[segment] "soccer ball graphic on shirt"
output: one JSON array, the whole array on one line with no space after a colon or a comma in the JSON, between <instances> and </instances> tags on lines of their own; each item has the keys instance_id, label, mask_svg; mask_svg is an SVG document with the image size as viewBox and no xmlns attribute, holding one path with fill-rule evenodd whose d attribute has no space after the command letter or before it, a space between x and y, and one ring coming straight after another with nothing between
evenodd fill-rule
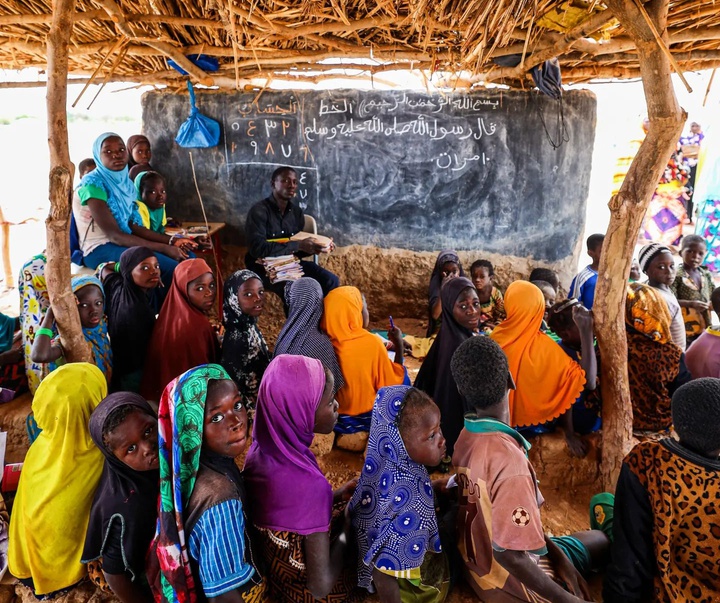
<instances>
[{"instance_id":1,"label":"soccer ball graphic on shirt","mask_svg":"<svg viewBox=\"0 0 720 603\"><path fill-rule=\"evenodd\" d=\"M523 527L527 526L530 522L530 514L524 507L520 506L513 510L512 515L512 519L513 523L519 527Z\"/></svg>"}]
</instances>

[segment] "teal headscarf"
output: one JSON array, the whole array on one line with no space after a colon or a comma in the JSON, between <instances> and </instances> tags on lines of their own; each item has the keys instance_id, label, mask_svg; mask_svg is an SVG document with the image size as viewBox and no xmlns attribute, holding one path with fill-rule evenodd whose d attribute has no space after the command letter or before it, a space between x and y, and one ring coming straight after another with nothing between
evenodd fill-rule
<instances>
[{"instance_id":1,"label":"teal headscarf","mask_svg":"<svg viewBox=\"0 0 720 603\"><path fill-rule=\"evenodd\" d=\"M92 328L83 327L83 333L86 339L91 345L94 358L94 363L104 374L109 383L111 378L112 368L112 352L108 335L108 329L103 307L103 314L98 325ZM72 278L71 283L72 293L76 293L82 288L86 286L93 285L97 286L105 298L102 285L100 281L97 277L89 275L80 275Z\"/></svg>"},{"instance_id":2,"label":"teal headscarf","mask_svg":"<svg viewBox=\"0 0 720 603\"><path fill-rule=\"evenodd\" d=\"M80 183L80 187L91 185L104 190L107 194L107 204L121 231L127 234L131 234L130 223L142 224L135 202L136 198L135 187L130 179L127 165L120 171L111 170L102 164L102 144L109 137L121 138L117 133L107 132L100 135L93 144L93 158L96 164L96 168L84 176Z\"/></svg>"}]
</instances>

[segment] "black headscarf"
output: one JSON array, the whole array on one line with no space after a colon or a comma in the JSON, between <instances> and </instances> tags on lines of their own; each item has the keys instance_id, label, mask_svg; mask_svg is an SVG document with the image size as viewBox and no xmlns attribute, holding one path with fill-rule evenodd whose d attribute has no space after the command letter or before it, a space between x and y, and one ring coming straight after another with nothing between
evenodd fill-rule
<instances>
[{"instance_id":1,"label":"black headscarf","mask_svg":"<svg viewBox=\"0 0 720 603\"><path fill-rule=\"evenodd\" d=\"M107 420L114 411L123 406L131 406L155 418L155 413L147 401L138 394L129 392L118 392L109 395L100 403L90 417L89 427L91 438L105 457L103 472L92 505L85 544L82 558L84 562L95 560L103 555L106 537L115 521L121 521L123 556L127 570L135 579L144 573L146 553L155 533L159 490L159 470L135 471L114 456L113 452L103 443L103 429Z\"/></svg>"},{"instance_id":2,"label":"black headscarf","mask_svg":"<svg viewBox=\"0 0 720 603\"><path fill-rule=\"evenodd\" d=\"M436 330L438 325L438 320L432 318L432 307L440 296L443 278L442 269L445 263L450 262L456 263L459 268L459 276L464 277L465 274L457 252L453 250L444 250L439 253L430 279L428 299L429 299L429 315L428 328L426 337L430 337ZM442 314L440 319L442 321Z\"/></svg>"},{"instance_id":3,"label":"black headscarf","mask_svg":"<svg viewBox=\"0 0 720 603\"><path fill-rule=\"evenodd\" d=\"M135 284L132 277L132 270L144 260L155 255L153 251L145 247L136 246L126 249L120 257L119 266L120 270L106 277L103 282L106 298L106 310L108 322L108 328L113 354L113 376L117 385L121 378L144 368L147 349L151 338L159 306L157 290L147 292Z\"/></svg>"},{"instance_id":4,"label":"black headscarf","mask_svg":"<svg viewBox=\"0 0 720 603\"><path fill-rule=\"evenodd\" d=\"M464 425L464 404L451 373L450 364L453 355L460 344L473 335L471 331L459 325L453 315L453 307L460 294L465 290L473 287L472 281L464 277L455 277L445 283L440 292L442 308L442 323L438 334L417 375L414 385L431 396L441 411L441 427L447 442L448 455L452 456L454 445Z\"/></svg>"},{"instance_id":5,"label":"black headscarf","mask_svg":"<svg viewBox=\"0 0 720 603\"><path fill-rule=\"evenodd\" d=\"M221 364L235 382L247 408L254 410L261 379L271 359L267 345L257 325L257 318L244 314L241 309L238 294L241 285L252 278L262 281L257 274L249 270L238 270L225 281L223 303L223 324L225 328L222 349Z\"/></svg>"}]
</instances>

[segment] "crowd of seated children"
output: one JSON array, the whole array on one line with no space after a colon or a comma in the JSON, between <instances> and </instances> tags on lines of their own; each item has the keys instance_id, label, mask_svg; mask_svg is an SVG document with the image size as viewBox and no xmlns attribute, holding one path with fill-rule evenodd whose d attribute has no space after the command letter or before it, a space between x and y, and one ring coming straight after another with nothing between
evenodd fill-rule
<instances>
[{"instance_id":1,"label":"crowd of seated children","mask_svg":"<svg viewBox=\"0 0 720 603\"><path fill-rule=\"evenodd\" d=\"M104 374L108 382L111 381L113 364L112 351L108 335L108 329L105 314L105 299L101 281L92 275L79 275L71 278L71 288L76 300L83 334L92 352L93 362ZM49 307L44 317L40 328L36 331L32 348L31 358L34 363L48 364L49 372L65 362L64 352L56 330L52 307Z\"/></svg>"},{"instance_id":2,"label":"crowd of seated children","mask_svg":"<svg viewBox=\"0 0 720 603\"><path fill-rule=\"evenodd\" d=\"M595 290L597 281L600 258L605 235L601 234L592 234L587 239L586 243L588 256L592 258L592 263L581 270L572 281L569 292L568 297L574 299L578 299L586 309L591 310L594 302Z\"/></svg>"},{"instance_id":3,"label":"crowd of seated children","mask_svg":"<svg viewBox=\"0 0 720 603\"><path fill-rule=\"evenodd\" d=\"M439 330L442 318L442 311L440 293L443 286L447 281L457 276L465 276L465 274L457 252L453 250L444 250L439 253L430 278L428 298L428 310L429 316L426 337L430 337L436 334Z\"/></svg>"},{"instance_id":4,"label":"crowd of seated children","mask_svg":"<svg viewBox=\"0 0 720 603\"><path fill-rule=\"evenodd\" d=\"M111 385L112 390L138 392L154 327L162 302L159 289L160 283L160 267L154 252L146 247L130 247L122 253L119 262L105 265L100 272L106 297L106 310L108 329L113 356L113 377Z\"/></svg>"},{"instance_id":5,"label":"crowd of seated children","mask_svg":"<svg viewBox=\"0 0 720 603\"><path fill-rule=\"evenodd\" d=\"M504 306L503 293L494 285L494 268L491 261L481 259L476 261L471 265L470 270L471 279L476 289L479 301L480 321L480 327L484 332L488 333L506 317Z\"/></svg>"},{"instance_id":6,"label":"crowd of seated children","mask_svg":"<svg viewBox=\"0 0 720 603\"><path fill-rule=\"evenodd\" d=\"M189 259L178 266L174 273L171 286L155 324L147 352L140 392L147 400L158 401L165 386L178 375L198 365L216 362L220 355L220 347L216 333L207 315L215 303L216 287L214 273L203 259Z\"/></svg>"},{"instance_id":7,"label":"crowd of seated children","mask_svg":"<svg viewBox=\"0 0 720 603\"><path fill-rule=\"evenodd\" d=\"M100 135L93 144L93 158L97 167L83 177L73 199L73 213L77 228L78 240L84 264L93 269L104 262L118 261L124 249L135 246L146 246L154 251L161 267L162 277L166 286L170 285L173 271L179 262L189 256L184 249L188 244L187 240L173 238L167 235L158 233L144 227L137 208L137 192L127 170L128 153L121 137L114 133L109 132Z\"/></svg>"},{"instance_id":8,"label":"crowd of seated children","mask_svg":"<svg viewBox=\"0 0 720 603\"><path fill-rule=\"evenodd\" d=\"M368 331L369 315L366 302L360 291L356 287L344 286L331 290L324 299L324 312L320 326L330 338L346 385L336 392L340 415L335 430L342 435L369 431L373 404L377 391L382 387L410 382L403 364L404 356L402 333L398 327L388 330L388 337L395 347L394 361L389 358L386 348L378 337Z\"/></svg>"},{"instance_id":9,"label":"crowd of seated children","mask_svg":"<svg viewBox=\"0 0 720 603\"><path fill-rule=\"evenodd\" d=\"M474 334L478 327L480 313L478 296L472 282L467 278L458 276L449 280L441 289L442 319L439 332L417 375L414 385L432 398L440 409L442 430L447 442L448 457L444 459L444 470L447 471L456 440L462 428L465 409L449 369L451 358L460 344Z\"/></svg>"},{"instance_id":10,"label":"crowd of seated children","mask_svg":"<svg viewBox=\"0 0 720 603\"><path fill-rule=\"evenodd\" d=\"M561 423L569 426L565 431L572 454L582 454L584 450L575 437L572 428L572 406L583 391L587 382L594 383L596 378L596 362L593 350L593 322L590 313L578 307L575 318L581 335L581 364L568 357L561 347L540 330L546 306L541 289L525 281L515 281L506 289L505 298L506 320L494 329L490 337L500 345L508 359L511 374L517 387L509 394L510 425L519 428L537 426L559 418Z\"/></svg>"},{"instance_id":11,"label":"crowd of seated children","mask_svg":"<svg viewBox=\"0 0 720 603\"><path fill-rule=\"evenodd\" d=\"M89 431L93 442L105 458L103 471L93 499L81 563L89 564L91 577L98 584L112 590L123 603L152 603L152 597L145 575L145 558L156 529L156 509L159 490L157 417L150 405L136 392L116 392L106 397L92 413L89 423Z\"/></svg>"},{"instance_id":12,"label":"crowd of seated children","mask_svg":"<svg viewBox=\"0 0 720 603\"><path fill-rule=\"evenodd\" d=\"M642 272L648 276L648 285L657 290L666 303L670 314L670 332L672 341L684 351L686 347L686 335L682 312L678 301L670 288L675 280L675 264L672 252L668 247L656 243L652 243L643 247L638 254L638 259Z\"/></svg>"},{"instance_id":13,"label":"crowd of seated children","mask_svg":"<svg viewBox=\"0 0 720 603\"><path fill-rule=\"evenodd\" d=\"M256 568L246 520L244 479L234 460L244 450L247 443L247 413L236 386L224 369L215 363L192 368L171 381L164 390L160 403L158 424L159 438L160 496L158 530L149 554L148 575L156 600L168 602L202 600L229 600L250 603L264 601L265 583Z\"/></svg>"},{"instance_id":14,"label":"crowd of seated children","mask_svg":"<svg viewBox=\"0 0 720 603\"><path fill-rule=\"evenodd\" d=\"M34 396L32 407L37 424L41 431L26 455L13 506L9 534L9 571L38 596L48 596L71 587L87 575L87 570L81 559L93 498L103 470L103 455L91 439L88 426L92 412L107 394L107 381L100 369L90 363L72 363L60 367L43 379Z\"/></svg>"},{"instance_id":15,"label":"crowd of seated children","mask_svg":"<svg viewBox=\"0 0 720 603\"><path fill-rule=\"evenodd\" d=\"M264 338L257 325L258 319L263 312L265 291L263 283L259 276L250 270L239 270L229 277L224 284L223 311L223 323L225 330L220 364L226 369L237 386L249 411L253 412L261 379L270 361L271 356Z\"/></svg>"},{"instance_id":16,"label":"crowd of seated children","mask_svg":"<svg viewBox=\"0 0 720 603\"><path fill-rule=\"evenodd\" d=\"M282 354L272 360L265 373L260 387L253 430L253 441L245 461L244 476L248 495L250 519L260 532L261 554L267 564L265 575L270 600L277 603L300 603L314 599L351 602L362 598L355 571L354 534L345 507L357 484L352 481L333 492L310 448L314 433L327 434L332 432L338 417L338 405L333 396L333 376L318 359Z\"/></svg>"},{"instance_id":17,"label":"crowd of seated children","mask_svg":"<svg viewBox=\"0 0 720 603\"><path fill-rule=\"evenodd\" d=\"M720 326L709 325L705 331L688 347L685 358L687 367L693 378L709 377L720 378ZM715 288L710 297L712 307L716 315L720 316L720 288Z\"/></svg>"},{"instance_id":18,"label":"crowd of seated children","mask_svg":"<svg viewBox=\"0 0 720 603\"><path fill-rule=\"evenodd\" d=\"M720 422L709 418L720 416L720 380L713 378L699 378L678 388L672 396L672 423L679 439L667 438L657 441L646 441L636 445L624 459L617 485L611 560L605 576L603 598L606 603L631 603L671 601L691 601L695 603L710 603L720 600L720 565L718 561L718 542L720 536L716 511L720 503Z\"/></svg>"},{"instance_id":19,"label":"crowd of seated children","mask_svg":"<svg viewBox=\"0 0 720 603\"><path fill-rule=\"evenodd\" d=\"M670 286L671 291L676 297L680 306L685 326L687 344L688 346L700 336L711 324L711 310L710 297L714 287L712 275L708 269L701 265L707 253L707 246L705 240L699 235L687 235L682 238L680 252L682 262L677 269L674 281Z\"/></svg>"},{"instance_id":20,"label":"crowd of seated children","mask_svg":"<svg viewBox=\"0 0 720 603\"><path fill-rule=\"evenodd\" d=\"M628 286L625 308L625 318L627 333L629 389L633 408L633 426L635 430L661 431L669 428L672 422L670 404L672 394L678 387L691 379L690 374L686 368L682 349L672 341L670 330L670 316L668 308L658 289L639 283L633 283Z\"/></svg>"},{"instance_id":21,"label":"crowd of seated children","mask_svg":"<svg viewBox=\"0 0 720 603\"><path fill-rule=\"evenodd\" d=\"M457 524L459 549L463 559L466 580L482 601L547 601L576 603L592 600L583 576L606 563L610 541L607 533L612 513L612 499L609 494L591 501L591 508L601 507L605 520L599 526L594 512L590 519L599 528L562 537L549 537L544 534L540 512L543 501L533 468L526 455L531 445L512 426L509 394L518 392L511 365L499 345L490 338L476 337L463 342L453 357L451 369L459 390L472 413L465 416L465 425L456 444L453 462L457 472L459 510ZM512 297L509 286L506 299Z\"/></svg>"},{"instance_id":22,"label":"crowd of seated children","mask_svg":"<svg viewBox=\"0 0 720 603\"><path fill-rule=\"evenodd\" d=\"M440 411L429 396L409 386L393 386L380 389L375 403L364 467L350 503L350 512L358 543L358 585L378 594L382 603L394 603L398 601L421 601L443 603L449 587L449 573L448 560L443 552L438 524L433 484L426 468L439 465L446 452L445 440L440 425Z\"/></svg>"},{"instance_id":23,"label":"crowd of seated children","mask_svg":"<svg viewBox=\"0 0 720 603\"><path fill-rule=\"evenodd\" d=\"M344 386L344 380L332 343L329 338L320 328L324 307L322 290L318 282L310 278L303 277L286 285L285 298L289 307L288 317L278 337L274 347L274 357L283 354L299 355L320 360L325 368L333 374L334 382L334 394Z\"/></svg>"}]
</instances>

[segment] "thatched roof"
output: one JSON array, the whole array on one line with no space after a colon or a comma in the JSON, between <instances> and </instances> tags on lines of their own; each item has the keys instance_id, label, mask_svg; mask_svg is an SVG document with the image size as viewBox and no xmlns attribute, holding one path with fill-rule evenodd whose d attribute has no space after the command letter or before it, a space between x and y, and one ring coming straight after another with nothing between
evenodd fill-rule
<instances>
[{"instance_id":1,"label":"thatched roof","mask_svg":"<svg viewBox=\"0 0 720 603\"><path fill-rule=\"evenodd\" d=\"M339 66L328 61L342 59L344 73L365 78L393 69L422 69L427 76L440 72L449 85L468 85L483 81L503 82L514 86L526 85L526 69L548 58L559 56L565 83L596 79L640 77L634 44L599 0L78 0L70 54L70 73L74 76L90 76L97 82L117 80L156 84L182 84L182 76L167 65L169 57L187 66L195 82L233 88L264 80L314 81L337 74ZM720 0L671 0L668 23L669 48L683 71L720 66ZM4 0L0 5L0 66L9 69L46 67L45 44L52 14L52 0ZM184 56L201 53L218 59L220 69L213 74L188 64ZM524 56L524 64L517 67L499 67L493 59L512 54Z\"/></svg>"}]
</instances>

